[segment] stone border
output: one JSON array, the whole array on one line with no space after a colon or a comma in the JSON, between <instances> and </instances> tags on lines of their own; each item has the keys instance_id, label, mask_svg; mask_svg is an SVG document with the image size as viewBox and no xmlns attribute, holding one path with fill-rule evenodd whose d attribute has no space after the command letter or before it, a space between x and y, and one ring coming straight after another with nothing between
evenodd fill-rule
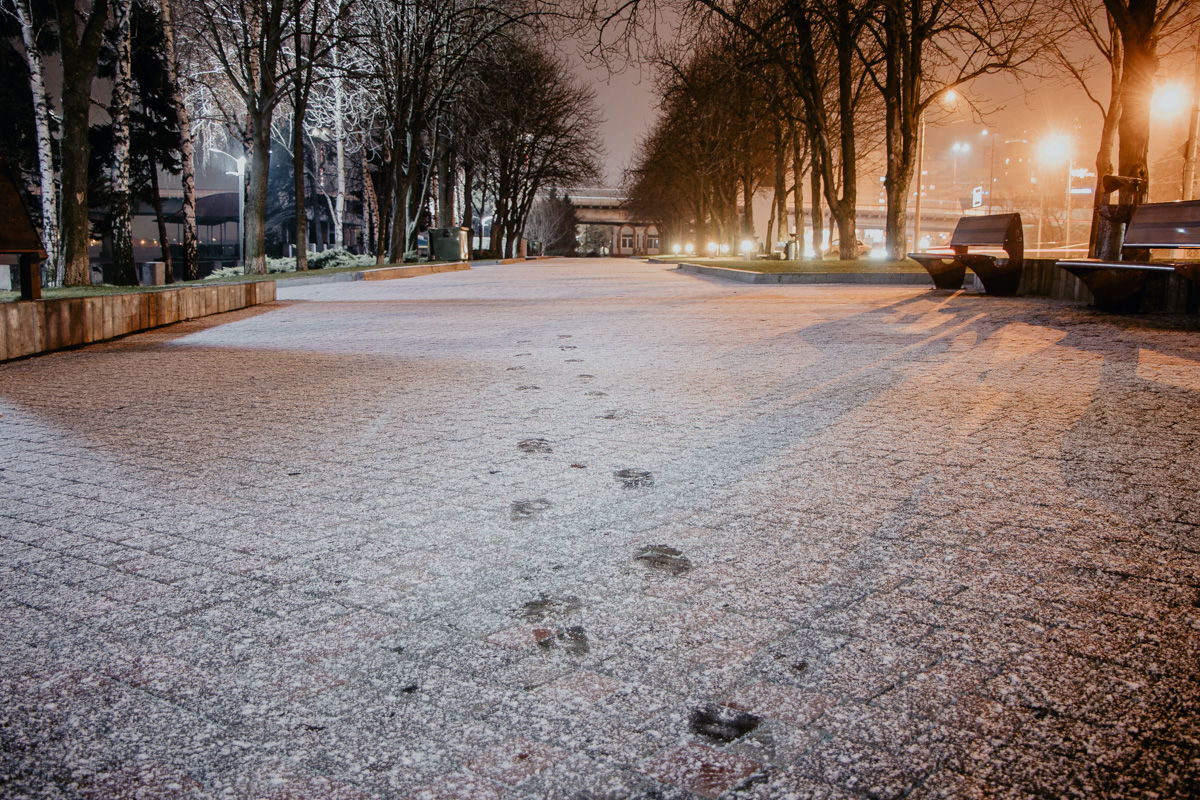
<instances>
[{"instance_id":1,"label":"stone border","mask_svg":"<svg viewBox=\"0 0 1200 800\"><path fill-rule=\"evenodd\" d=\"M910 285L933 286L932 280L927 272L915 273L765 273L753 271L680 262L675 269L685 272L708 275L725 279L757 284L854 284L877 285Z\"/></svg>"},{"instance_id":2,"label":"stone border","mask_svg":"<svg viewBox=\"0 0 1200 800\"><path fill-rule=\"evenodd\" d=\"M254 281L120 294L99 295L88 297L5 302L0 304L0 362L108 340L173 323L275 301L276 281Z\"/></svg>"},{"instance_id":3,"label":"stone border","mask_svg":"<svg viewBox=\"0 0 1200 800\"><path fill-rule=\"evenodd\" d=\"M367 280L392 280L445 272L470 269L470 263L463 261L458 262L443 262L402 266L379 267L321 275L319 270L311 270L314 274L301 277L283 279L284 287Z\"/></svg>"}]
</instances>

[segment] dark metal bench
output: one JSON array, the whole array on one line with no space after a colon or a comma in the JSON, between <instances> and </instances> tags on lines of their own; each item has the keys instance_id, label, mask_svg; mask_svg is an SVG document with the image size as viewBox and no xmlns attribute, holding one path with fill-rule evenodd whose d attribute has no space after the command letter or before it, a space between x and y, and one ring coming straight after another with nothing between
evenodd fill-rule
<instances>
[{"instance_id":1,"label":"dark metal bench","mask_svg":"<svg viewBox=\"0 0 1200 800\"><path fill-rule=\"evenodd\" d=\"M1012 295L1016 293L1023 269L1023 233L1020 215L1013 213L965 217L959 220L949 242L953 256L933 253L909 253L908 257L920 263L926 268L938 289L959 289L962 285L966 269L970 268L981 280L988 295ZM996 256L967 252L972 247L999 247L1009 255L1003 264Z\"/></svg>"},{"instance_id":2,"label":"dark metal bench","mask_svg":"<svg viewBox=\"0 0 1200 800\"><path fill-rule=\"evenodd\" d=\"M1121 255L1131 257L1118 260L1095 258L1059 260L1057 265L1077 276L1091 291L1099 308L1134 308L1138 307L1148 276L1178 274L1200 284L1200 261L1164 260L1148 261L1148 251L1152 249L1200 249L1200 201L1142 204L1134 210L1126 228L1121 248Z\"/></svg>"},{"instance_id":3,"label":"dark metal bench","mask_svg":"<svg viewBox=\"0 0 1200 800\"><path fill-rule=\"evenodd\" d=\"M20 256L19 269L22 300L37 300L41 298L41 282L40 265L47 257L37 231L21 197L20 190L4 160L0 157L0 254Z\"/></svg>"}]
</instances>

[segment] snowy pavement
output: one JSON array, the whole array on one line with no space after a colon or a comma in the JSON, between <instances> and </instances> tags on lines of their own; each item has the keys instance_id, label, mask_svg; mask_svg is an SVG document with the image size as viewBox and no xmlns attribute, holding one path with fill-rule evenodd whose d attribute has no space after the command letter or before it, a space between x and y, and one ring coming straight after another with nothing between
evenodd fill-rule
<instances>
[{"instance_id":1,"label":"snowy pavement","mask_svg":"<svg viewBox=\"0 0 1200 800\"><path fill-rule=\"evenodd\" d=\"M1196 797L1200 790L1200 342L1193 321L1107 316L1071 303L930 292L917 287L749 286L628 261L587 259L502 266L389 282L280 287L281 303L178 325L115 342L0 366L0 798L601 798Z\"/></svg>"}]
</instances>

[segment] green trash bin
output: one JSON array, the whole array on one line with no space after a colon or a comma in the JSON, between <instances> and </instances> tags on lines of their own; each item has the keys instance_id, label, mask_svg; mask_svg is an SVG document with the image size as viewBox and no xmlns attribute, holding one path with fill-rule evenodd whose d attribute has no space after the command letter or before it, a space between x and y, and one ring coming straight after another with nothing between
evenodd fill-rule
<instances>
[{"instance_id":1,"label":"green trash bin","mask_svg":"<svg viewBox=\"0 0 1200 800\"><path fill-rule=\"evenodd\" d=\"M462 227L451 227L447 228L433 228L428 231L430 250L430 255L433 260L448 261L459 261L464 260L469 252L469 229Z\"/></svg>"}]
</instances>

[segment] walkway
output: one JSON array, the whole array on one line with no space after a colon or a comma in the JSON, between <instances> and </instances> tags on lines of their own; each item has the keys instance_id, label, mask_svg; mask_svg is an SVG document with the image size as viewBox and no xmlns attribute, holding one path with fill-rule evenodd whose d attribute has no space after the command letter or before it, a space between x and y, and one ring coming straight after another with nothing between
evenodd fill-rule
<instances>
[{"instance_id":1,"label":"walkway","mask_svg":"<svg viewBox=\"0 0 1200 800\"><path fill-rule=\"evenodd\" d=\"M177 325L105 345L0 365L0 796L62 798L604 798L1195 797L1200 784L1200 337L1161 318L1117 318L1055 301L927 292L917 287L745 286L627 261L587 259L485 268L400 281L280 288L281 304Z\"/></svg>"}]
</instances>

